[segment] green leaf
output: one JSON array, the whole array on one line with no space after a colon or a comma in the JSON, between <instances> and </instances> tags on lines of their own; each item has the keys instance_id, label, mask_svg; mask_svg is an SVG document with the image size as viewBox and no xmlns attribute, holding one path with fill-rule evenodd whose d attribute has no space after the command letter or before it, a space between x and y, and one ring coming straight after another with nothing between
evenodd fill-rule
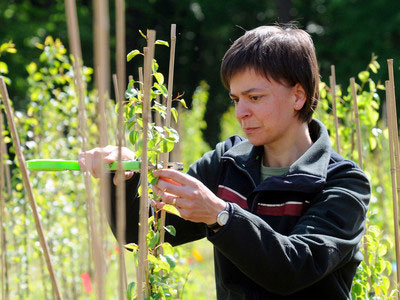
<instances>
[{"instance_id":1,"label":"green leaf","mask_svg":"<svg viewBox=\"0 0 400 300\"><path fill-rule=\"evenodd\" d=\"M166 138L163 138L161 144L160 151L163 153L167 153L172 151L174 147L174 141L171 140Z\"/></svg>"},{"instance_id":2,"label":"green leaf","mask_svg":"<svg viewBox=\"0 0 400 300\"><path fill-rule=\"evenodd\" d=\"M139 248L137 244L133 243L128 244L124 245L124 246L127 250L138 251Z\"/></svg>"},{"instance_id":3,"label":"green leaf","mask_svg":"<svg viewBox=\"0 0 400 300\"><path fill-rule=\"evenodd\" d=\"M137 131L131 131L129 135L129 139L132 145L135 145L137 143L139 136L139 132Z\"/></svg>"},{"instance_id":4,"label":"green leaf","mask_svg":"<svg viewBox=\"0 0 400 300\"><path fill-rule=\"evenodd\" d=\"M172 269L175 268L176 264L176 260L174 256L172 255L164 255L168 263Z\"/></svg>"},{"instance_id":5,"label":"green leaf","mask_svg":"<svg viewBox=\"0 0 400 300\"><path fill-rule=\"evenodd\" d=\"M1 73L3 74L7 74L8 72L8 68L7 64L1 61L0 62L0 75Z\"/></svg>"},{"instance_id":6,"label":"green leaf","mask_svg":"<svg viewBox=\"0 0 400 300\"><path fill-rule=\"evenodd\" d=\"M164 83L164 75L162 73L158 72L156 72L155 74L154 72L154 77L155 77L158 83L158 84L163 85Z\"/></svg>"},{"instance_id":7,"label":"green leaf","mask_svg":"<svg viewBox=\"0 0 400 300\"><path fill-rule=\"evenodd\" d=\"M188 109L188 108L184 99L181 99L179 100L181 104L182 104L184 108Z\"/></svg>"},{"instance_id":8,"label":"green leaf","mask_svg":"<svg viewBox=\"0 0 400 300\"><path fill-rule=\"evenodd\" d=\"M178 121L178 114L177 110L173 107L172 106L171 111L172 115L175 121L176 124Z\"/></svg>"},{"instance_id":9,"label":"green leaf","mask_svg":"<svg viewBox=\"0 0 400 300\"><path fill-rule=\"evenodd\" d=\"M369 67L369 70L370 68L372 72L376 74L377 73L377 69L375 65L372 63L370 63L368 67Z\"/></svg>"},{"instance_id":10,"label":"green leaf","mask_svg":"<svg viewBox=\"0 0 400 300\"><path fill-rule=\"evenodd\" d=\"M164 97L167 97L168 96L168 92L167 88L163 85L161 85L156 82L154 83L154 87L162 93Z\"/></svg>"},{"instance_id":11,"label":"green leaf","mask_svg":"<svg viewBox=\"0 0 400 300\"><path fill-rule=\"evenodd\" d=\"M135 296L135 284L136 286L135 282L130 282L132 283L129 283L127 288L126 295L126 296L128 300L132 300Z\"/></svg>"},{"instance_id":12,"label":"green leaf","mask_svg":"<svg viewBox=\"0 0 400 300\"><path fill-rule=\"evenodd\" d=\"M175 215L181 217L181 215L179 211L178 211L176 207L168 204L165 204L162 209L162 210Z\"/></svg>"},{"instance_id":13,"label":"green leaf","mask_svg":"<svg viewBox=\"0 0 400 300\"><path fill-rule=\"evenodd\" d=\"M158 244L160 236L160 232L157 231L151 238L148 244L149 249L154 249L154 247Z\"/></svg>"},{"instance_id":14,"label":"green leaf","mask_svg":"<svg viewBox=\"0 0 400 300\"><path fill-rule=\"evenodd\" d=\"M128 99L135 97L139 94L139 91L135 88L132 86L132 87L127 89L125 92L125 98Z\"/></svg>"},{"instance_id":15,"label":"green leaf","mask_svg":"<svg viewBox=\"0 0 400 300\"><path fill-rule=\"evenodd\" d=\"M127 54L127 62L128 62L133 59L133 58L139 54L141 54L139 50L135 49L136 50L133 50Z\"/></svg>"},{"instance_id":16,"label":"green leaf","mask_svg":"<svg viewBox=\"0 0 400 300\"><path fill-rule=\"evenodd\" d=\"M174 249L172 245L166 242L165 242L161 244L163 250L163 254L166 255L173 255L174 253ZM168 226L173 226L171 225L170 225Z\"/></svg>"},{"instance_id":17,"label":"green leaf","mask_svg":"<svg viewBox=\"0 0 400 300\"><path fill-rule=\"evenodd\" d=\"M363 82L365 82L369 79L370 73L367 71L363 71L358 74L358 78Z\"/></svg>"},{"instance_id":18,"label":"green leaf","mask_svg":"<svg viewBox=\"0 0 400 300\"><path fill-rule=\"evenodd\" d=\"M163 45L169 47L169 43L166 41L160 40L156 40L155 44L158 45Z\"/></svg>"},{"instance_id":19,"label":"green leaf","mask_svg":"<svg viewBox=\"0 0 400 300\"><path fill-rule=\"evenodd\" d=\"M166 225L168 226L164 226L165 231L166 231L173 236L176 236L176 230L174 226L172 225Z\"/></svg>"},{"instance_id":20,"label":"green leaf","mask_svg":"<svg viewBox=\"0 0 400 300\"><path fill-rule=\"evenodd\" d=\"M139 32L143 38L147 39L147 37L140 29Z\"/></svg>"},{"instance_id":21,"label":"green leaf","mask_svg":"<svg viewBox=\"0 0 400 300\"><path fill-rule=\"evenodd\" d=\"M152 64L152 69L153 73L156 73L158 70L159 66L156 60L154 58Z\"/></svg>"},{"instance_id":22,"label":"green leaf","mask_svg":"<svg viewBox=\"0 0 400 300\"><path fill-rule=\"evenodd\" d=\"M37 71L37 67L36 63L32 62L26 67L27 72L30 74L32 74Z\"/></svg>"}]
</instances>

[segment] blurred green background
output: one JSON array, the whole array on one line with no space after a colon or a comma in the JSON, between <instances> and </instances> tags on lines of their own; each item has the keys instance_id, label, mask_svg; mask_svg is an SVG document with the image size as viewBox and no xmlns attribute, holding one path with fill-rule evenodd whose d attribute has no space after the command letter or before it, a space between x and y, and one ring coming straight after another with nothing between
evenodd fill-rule
<instances>
[{"instance_id":1,"label":"blurred green background","mask_svg":"<svg viewBox=\"0 0 400 300\"><path fill-rule=\"evenodd\" d=\"M174 93L184 92L189 105L193 94L200 81L205 80L209 85L210 98L205 114L207 126L204 130L205 138L212 148L219 140L220 130L219 120L229 105L229 99L219 79L219 69L221 58L231 43L243 33L243 29L250 29L261 25L282 22L296 21L299 27L308 31L314 40L320 64L322 80L329 83L330 65L336 65L337 83L347 85L349 77L354 76L368 64L372 53L376 54L381 65L389 58L395 59L395 69L399 65L396 59L399 55L397 50L400 40L400 2L393 0L251 0L234 0L226 1L204 0L144 0L140 1L126 1L126 31L127 51L144 47L144 41L137 30L156 29L158 39L169 40L171 23L177 23L177 51L176 56ZM42 42L46 36L51 35L61 40L69 50L63 0L1 0L0 5L0 43L11 40L15 43L18 53L4 58L9 67L9 76L13 84L9 87L16 109L24 111L28 101L25 66L41 52L34 47L37 42ZM85 0L77 0L77 4L84 61L86 66L93 66L93 2ZM115 73L115 26L114 1L109 1L110 31L111 70ZM160 48L156 54L162 73L167 73L169 50ZM127 64L127 71L136 77L139 60ZM387 71L384 67L381 73L382 78L387 78Z\"/></svg>"}]
</instances>

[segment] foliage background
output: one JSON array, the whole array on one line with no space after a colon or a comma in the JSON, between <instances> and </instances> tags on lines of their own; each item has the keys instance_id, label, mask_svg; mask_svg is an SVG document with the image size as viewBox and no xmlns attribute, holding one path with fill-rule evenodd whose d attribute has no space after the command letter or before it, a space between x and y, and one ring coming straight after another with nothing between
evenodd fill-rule
<instances>
[{"instance_id":1,"label":"foliage background","mask_svg":"<svg viewBox=\"0 0 400 300\"><path fill-rule=\"evenodd\" d=\"M212 148L219 141L220 129L219 119L229 106L229 99L219 79L219 67L222 56L232 42L243 33L243 29L249 29L265 24L280 22L297 21L299 27L308 31L314 39L321 68L322 79L327 83L331 64L336 65L338 83L345 84L349 78L364 68L372 53L376 54L381 65L387 58L393 58L397 69L399 55L397 49L400 39L400 2L393 0L374 1L370 0L307 0L235 0L225 1L203 0L144 0L140 1L126 1L126 28L127 50L140 49L144 42L138 33L138 29L155 29L159 38L169 39L170 24L177 23L177 51L175 85L177 91L184 92L189 101L200 80L206 80L209 85L210 100L204 116L208 127L203 131L206 140ZM68 47L67 33L63 0L9 0L0 2L0 43L13 40L19 50L17 55L5 57L11 71L9 76L13 81L10 92L14 99L16 108L25 111L27 103L27 87L25 65L38 55L33 45L49 35L57 37ZM87 66L93 67L93 48L92 1L78 0L77 3L84 60ZM111 54L115 51L114 12L114 1L109 1L110 11ZM163 49L156 54L160 61L166 61L170 51ZM129 74L136 74L137 66L133 63L127 65ZM380 74L381 78L386 78L387 73L385 68ZM162 73L166 73L167 64L163 64ZM113 54L112 58L111 69L115 71Z\"/></svg>"}]
</instances>

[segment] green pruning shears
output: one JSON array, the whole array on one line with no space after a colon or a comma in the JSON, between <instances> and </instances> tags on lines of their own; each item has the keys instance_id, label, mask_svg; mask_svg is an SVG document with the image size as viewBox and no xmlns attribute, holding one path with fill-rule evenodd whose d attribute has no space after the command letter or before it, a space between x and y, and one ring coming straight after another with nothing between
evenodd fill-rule
<instances>
[{"instance_id":1,"label":"green pruning shears","mask_svg":"<svg viewBox=\"0 0 400 300\"><path fill-rule=\"evenodd\" d=\"M77 160L72 160L50 159L36 159L32 160L27 160L27 166L28 170L33 171L65 171L70 170L75 171L73 170L79 171L81 170ZM140 171L140 166L141 162L133 160L131 161L122 161L123 170ZM183 170L183 163L178 163L173 162L168 164L168 168L179 170ZM118 170L118 162L114 162L105 166L106 170Z\"/></svg>"}]
</instances>

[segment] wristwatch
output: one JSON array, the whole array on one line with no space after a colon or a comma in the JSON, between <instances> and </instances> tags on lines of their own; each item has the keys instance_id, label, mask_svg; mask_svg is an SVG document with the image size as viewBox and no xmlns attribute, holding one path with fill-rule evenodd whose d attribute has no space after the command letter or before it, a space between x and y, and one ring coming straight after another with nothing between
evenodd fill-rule
<instances>
[{"instance_id":1,"label":"wristwatch","mask_svg":"<svg viewBox=\"0 0 400 300\"><path fill-rule=\"evenodd\" d=\"M230 216L229 209L229 205L227 204L225 209L218 214L217 217L217 222L213 224L209 225L207 225L209 229L215 230L220 228L227 224L228 221Z\"/></svg>"}]
</instances>

